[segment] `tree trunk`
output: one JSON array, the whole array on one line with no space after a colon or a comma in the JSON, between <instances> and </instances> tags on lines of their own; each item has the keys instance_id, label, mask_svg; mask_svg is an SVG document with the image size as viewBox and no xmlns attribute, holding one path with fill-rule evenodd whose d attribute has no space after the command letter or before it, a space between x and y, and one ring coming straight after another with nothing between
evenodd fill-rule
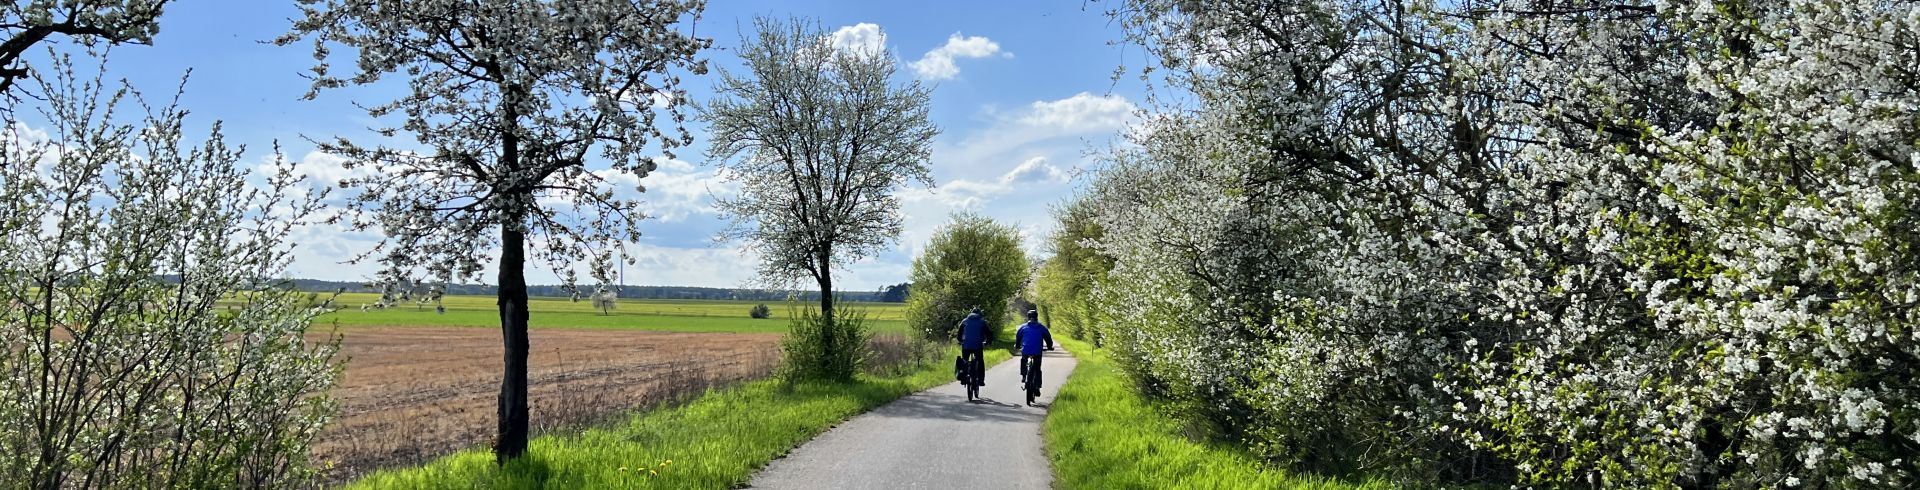
<instances>
[{"instance_id":1,"label":"tree trunk","mask_svg":"<svg viewBox=\"0 0 1920 490\"><path fill-rule=\"evenodd\" d=\"M826 355L826 359L838 359L836 335L834 305L831 270L831 254L829 250L823 250L817 257L820 272L817 278L820 288L821 315L822 321L822 353ZM838 373L831 374L837 377Z\"/></svg>"},{"instance_id":2,"label":"tree trunk","mask_svg":"<svg viewBox=\"0 0 1920 490\"><path fill-rule=\"evenodd\" d=\"M521 182L508 182L506 205L511 206L501 223L502 254L500 263L498 299L504 343L504 370L498 404L498 423L494 450L497 464L503 465L525 453L529 439L528 362L529 352L528 329L529 312L527 287L524 274L525 260L525 233L522 228L526 221L527 211L517 207L532 204L529 195L514 195L531 192L531 186ZM502 125L506 130L502 136L499 162L509 177L520 169L519 140L516 105L521 89L510 84L502 87L503 100L500 106ZM525 201L514 197L529 197Z\"/></svg>"},{"instance_id":3,"label":"tree trunk","mask_svg":"<svg viewBox=\"0 0 1920 490\"><path fill-rule=\"evenodd\" d=\"M518 223L502 223L502 239L503 251L500 262L498 300L504 343L504 370L498 407L498 426L494 450L497 464L503 464L525 452L529 437L528 396L528 292L524 272L524 232L515 229Z\"/></svg>"},{"instance_id":4,"label":"tree trunk","mask_svg":"<svg viewBox=\"0 0 1920 490\"><path fill-rule=\"evenodd\" d=\"M822 340L822 352L830 355L835 353L836 342L834 337L836 329L833 327L835 320L832 290L832 281L830 273L826 271L825 267L822 267L822 273L818 280L820 288L821 316L823 329Z\"/></svg>"}]
</instances>

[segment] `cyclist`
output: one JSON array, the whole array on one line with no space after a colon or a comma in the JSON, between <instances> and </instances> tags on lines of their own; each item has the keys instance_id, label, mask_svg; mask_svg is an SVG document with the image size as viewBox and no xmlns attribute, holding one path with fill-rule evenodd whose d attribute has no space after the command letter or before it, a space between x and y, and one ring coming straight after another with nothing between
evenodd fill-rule
<instances>
[{"instance_id":1,"label":"cyclist","mask_svg":"<svg viewBox=\"0 0 1920 490\"><path fill-rule=\"evenodd\" d=\"M988 323L983 317L983 311L976 306L966 318L961 321L956 329L957 339L962 350L962 363L968 367L968 375L974 379L977 386L984 386L984 363L983 352L986 342Z\"/></svg>"},{"instance_id":2,"label":"cyclist","mask_svg":"<svg viewBox=\"0 0 1920 490\"><path fill-rule=\"evenodd\" d=\"M1037 311L1029 310L1026 315L1028 321L1018 328L1015 338L1015 343L1021 350L1021 373L1024 386L1030 374L1037 378L1040 374L1040 361L1044 350L1049 351L1054 349L1054 345L1047 327L1038 321ZM1027 403L1032 404L1031 392ZM1033 385L1037 386L1037 380Z\"/></svg>"}]
</instances>

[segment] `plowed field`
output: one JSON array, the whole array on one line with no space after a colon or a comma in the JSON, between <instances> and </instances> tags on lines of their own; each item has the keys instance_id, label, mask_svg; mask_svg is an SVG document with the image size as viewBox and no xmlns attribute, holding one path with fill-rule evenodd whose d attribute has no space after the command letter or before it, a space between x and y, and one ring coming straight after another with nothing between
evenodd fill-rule
<instances>
[{"instance_id":1,"label":"plowed field","mask_svg":"<svg viewBox=\"0 0 1920 490\"><path fill-rule=\"evenodd\" d=\"M347 358L345 375L334 393L340 405L335 421L322 432L313 449L314 463L325 470L324 481L339 482L381 467L414 464L467 447L488 444L494 431L502 361L502 342L497 328L407 327L345 327L341 354ZM594 422L625 411L654 405L735 380L764 376L777 364L778 333L698 333L621 330L534 329L530 333L531 416L535 432Z\"/></svg>"}]
</instances>

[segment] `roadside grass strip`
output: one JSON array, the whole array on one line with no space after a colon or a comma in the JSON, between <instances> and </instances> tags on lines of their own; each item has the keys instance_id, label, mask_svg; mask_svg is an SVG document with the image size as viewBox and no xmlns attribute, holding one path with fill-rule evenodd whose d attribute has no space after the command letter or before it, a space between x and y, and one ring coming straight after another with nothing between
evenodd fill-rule
<instances>
[{"instance_id":1,"label":"roadside grass strip","mask_svg":"<svg viewBox=\"0 0 1920 490\"><path fill-rule=\"evenodd\" d=\"M471 448L419 467L376 472L347 486L355 489L494 488L629 488L726 489L744 486L758 469L844 420L915 392L954 381L951 360L959 352L950 346L944 356L901 376L862 376L850 383L800 383L789 387L778 380L762 380L711 391L685 404L636 414L625 421L573 433L543 436L531 441L528 454L504 467L497 467L487 447ZM994 364L1009 357L1006 348L988 349L987 361Z\"/></svg>"},{"instance_id":2,"label":"roadside grass strip","mask_svg":"<svg viewBox=\"0 0 1920 490\"><path fill-rule=\"evenodd\" d=\"M1062 337L1058 339L1077 356L1078 365L1051 405L1045 425L1046 450L1055 474L1054 487L1065 489L1132 489L1157 488L1208 489L1391 489L1387 483L1375 481L1356 482L1318 476L1290 474L1282 469L1268 467L1241 452L1220 444L1192 441L1183 434L1181 421L1137 394L1122 373L1118 372L1105 351L1093 348L1090 344Z\"/></svg>"}]
</instances>

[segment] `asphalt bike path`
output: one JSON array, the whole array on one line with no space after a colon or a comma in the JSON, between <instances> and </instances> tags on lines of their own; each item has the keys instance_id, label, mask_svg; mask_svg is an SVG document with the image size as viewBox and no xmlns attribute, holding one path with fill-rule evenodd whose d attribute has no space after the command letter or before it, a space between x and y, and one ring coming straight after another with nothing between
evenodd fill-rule
<instances>
[{"instance_id":1,"label":"asphalt bike path","mask_svg":"<svg viewBox=\"0 0 1920 490\"><path fill-rule=\"evenodd\" d=\"M955 382L916 393L846 421L769 464L750 481L753 488L778 489L1048 489L1053 476L1044 453L1041 432L1047 408L1075 365L1075 359L1063 350L1045 352L1042 363L1042 386L1034 407L1027 407L1020 381L1018 355L988 369L980 401L968 402L963 385Z\"/></svg>"}]
</instances>

